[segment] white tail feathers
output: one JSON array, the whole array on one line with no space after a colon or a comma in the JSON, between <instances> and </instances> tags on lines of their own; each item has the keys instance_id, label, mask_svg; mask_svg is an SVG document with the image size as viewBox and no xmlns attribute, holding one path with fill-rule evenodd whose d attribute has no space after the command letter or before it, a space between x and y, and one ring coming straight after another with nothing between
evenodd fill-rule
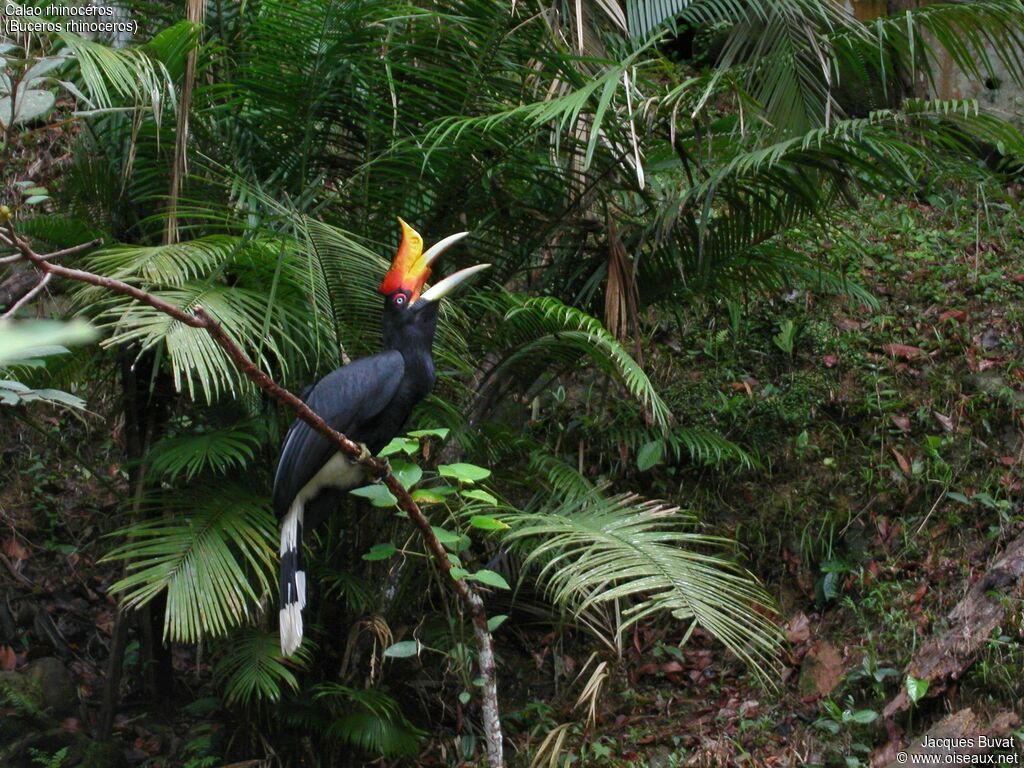
<instances>
[{"instance_id":1,"label":"white tail feathers","mask_svg":"<svg viewBox=\"0 0 1024 768\"><path fill-rule=\"evenodd\" d=\"M280 554L281 558L279 628L282 653L288 657L295 653L301 643L303 635L302 609L306 606L306 582L304 570L300 570L302 528L304 513L304 504L297 498L281 522Z\"/></svg>"},{"instance_id":2,"label":"white tail feathers","mask_svg":"<svg viewBox=\"0 0 1024 768\"><path fill-rule=\"evenodd\" d=\"M303 632L303 624L301 608L298 603L291 603L282 608L279 613L280 635L282 653L286 656L292 656L301 644Z\"/></svg>"}]
</instances>

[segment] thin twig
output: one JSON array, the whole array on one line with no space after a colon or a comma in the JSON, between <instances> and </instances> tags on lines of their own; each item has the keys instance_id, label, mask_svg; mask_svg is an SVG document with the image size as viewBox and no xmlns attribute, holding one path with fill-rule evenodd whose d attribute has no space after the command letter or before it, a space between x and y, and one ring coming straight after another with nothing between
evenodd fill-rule
<instances>
[{"instance_id":1,"label":"thin twig","mask_svg":"<svg viewBox=\"0 0 1024 768\"><path fill-rule=\"evenodd\" d=\"M38 294L43 291L52 278L52 274L46 273L38 283L10 307L0 318L1 319L8 319L14 316L18 309L27 304Z\"/></svg>"},{"instance_id":2,"label":"thin twig","mask_svg":"<svg viewBox=\"0 0 1024 768\"><path fill-rule=\"evenodd\" d=\"M419 530L428 550L466 608L472 620L477 647L480 676L483 681L481 707L490 768L502 768L504 764L502 734L498 705L495 656L485 608L479 593L468 583L452 575L452 563L428 520L406 489L391 472L388 463L365 453L362 447L331 427L300 399L276 383L250 359L240 347L231 340L222 326L199 305L190 313L129 284L116 279L58 265L48 260L59 254L39 255L28 242L17 235L12 224L7 221L8 237L24 258L48 277L52 275L90 284L129 296L158 310L187 326L204 329L233 362L239 371L266 393L292 410L303 420L337 447L340 452L361 464L371 477L382 482L396 498L398 508L405 512ZM95 241L75 248L81 250L99 244Z\"/></svg>"},{"instance_id":3,"label":"thin twig","mask_svg":"<svg viewBox=\"0 0 1024 768\"><path fill-rule=\"evenodd\" d=\"M39 256L47 260L75 254L101 245L103 241L102 238L97 238L91 241Z\"/></svg>"},{"instance_id":4,"label":"thin twig","mask_svg":"<svg viewBox=\"0 0 1024 768\"><path fill-rule=\"evenodd\" d=\"M16 568L11 561L7 558L5 554L0 553L0 563L2 563L16 581L29 588L34 588L34 584L18 570Z\"/></svg>"}]
</instances>

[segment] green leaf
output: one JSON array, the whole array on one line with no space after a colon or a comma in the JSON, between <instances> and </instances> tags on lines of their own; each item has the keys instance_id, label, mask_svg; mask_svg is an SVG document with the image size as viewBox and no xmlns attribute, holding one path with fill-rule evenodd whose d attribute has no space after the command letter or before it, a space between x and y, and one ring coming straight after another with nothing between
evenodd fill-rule
<instances>
[{"instance_id":1,"label":"green leaf","mask_svg":"<svg viewBox=\"0 0 1024 768\"><path fill-rule=\"evenodd\" d=\"M253 459L261 441L252 431L256 426L250 422L244 422L231 427L199 431L163 438L154 445L149 455L150 467L155 474L167 480L174 480L183 474L188 481L205 470L226 475L230 470L243 468Z\"/></svg>"},{"instance_id":2,"label":"green leaf","mask_svg":"<svg viewBox=\"0 0 1024 768\"><path fill-rule=\"evenodd\" d=\"M320 722L326 726L323 734L330 743L339 743L369 754L390 759L401 757L410 758L420 752L425 733L412 725L404 716L398 703L384 692L374 688L352 688L336 683L322 683L313 688L313 700L324 716Z\"/></svg>"},{"instance_id":3,"label":"green leaf","mask_svg":"<svg viewBox=\"0 0 1024 768\"><path fill-rule=\"evenodd\" d=\"M489 618L487 622L488 631L494 632L508 619L508 615L500 614Z\"/></svg>"},{"instance_id":4,"label":"green leaf","mask_svg":"<svg viewBox=\"0 0 1024 768\"><path fill-rule=\"evenodd\" d=\"M917 704L920 699L927 693L929 686L929 681L925 679L919 679L907 674L905 682L906 689L908 697L913 704Z\"/></svg>"},{"instance_id":5,"label":"green leaf","mask_svg":"<svg viewBox=\"0 0 1024 768\"><path fill-rule=\"evenodd\" d=\"M705 628L756 672L770 677L776 667L781 634L770 616L773 601L753 577L733 561L728 550L721 555L714 551L727 549L727 541L700 532L694 516L673 506L628 495L606 497L598 490L560 500L549 509L502 514L502 519L512 526L503 539L525 556L524 569L533 569L544 593L556 604L565 606L576 615L589 615L593 609L612 610L627 600L618 637L630 627L661 614Z\"/></svg>"},{"instance_id":6,"label":"green leaf","mask_svg":"<svg viewBox=\"0 0 1024 768\"><path fill-rule=\"evenodd\" d=\"M351 490L350 494L368 499L376 507L383 508L392 507L397 505L397 500L387 487L379 483L377 483Z\"/></svg>"},{"instance_id":7,"label":"green leaf","mask_svg":"<svg viewBox=\"0 0 1024 768\"><path fill-rule=\"evenodd\" d=\"M63 391L49 388L43 388L45 389L33 390L34 395L40 399L56 404L64 405L78 409L83 409L87 406L85 400L76 396Z\"/></svg>"},{"instance_id":8,"label":"green leaf","mask_svg":"<svg viewBox=\"0 0 1024 768\"><path fill-rule=\"evenodd\" d=\"M403 437L395 437L378 453L378 457L387 457L399 453L404 453L410 456L414 455L420 450L420 445L417 440L413 440Z\"/></svg>"},{"instance_id":9,"label":"green leaf","mask_svg":"<svg viewBox=\"0 0 1024 768\"><path fill-rule=\"evenodd\" d=\"M282 689L287 688L297 692L299 685L293 669L305 667L309 660L309 645L303 644L291 658L285 658L280 649L280 640L277 633L265 633L253 628L244 628L232 634L229 642L223 643L224 653L218 660L214 669L214 679L223 690L226 703L247 705L260 701L275 702L280 700Z\"/></svg>"},{"instance_id":10,"label":"green leaf","mask_svg":"<svg viewBox=\"0 0 1024 768\"><path fill-rule=\"evenodd\" d=\"M55 95L49 91L34 89L17 89L17 112L13 117L13 124L17 125L31 122L47 115L52 109L57 101ZM0 125L11 125L12 115L12 105L10 96L0 97Z\"/></svg>"},{"instance_id":11,"label":"green leaf","mask_svg":"<svg viewBox=\"0 0 1024 768\"><path fill-rule=\"evenodd\" d=\"M644 444L639 450L637 456L637 467L642 473L663 462L664 448L664 443L660 440L656 440Z\"/></svg>"},{"instance_id":12,"label":"green leaf","mask_svg":"<svg viewBox=\"0 0 1024 768\"><path fill-rule=\"evenodd\" d=\"M442 544L446 546L454 545L458 544L461 538L461 535L437 526L432 526L433 532L440 542Z\"/></svg>"},{"instance_id":13,"label":"green leaf","mask_svg":"<svg viewBox=\"0 0 1024 768\"><path fill-rule=\"evenodd\" d=\"M361 558L365 561L378 561L386 559L397 553L397 549L394 544L388 542L373 545L368 553L364 554Z\"/></svg>"},{"instance_id":14,"label":"green leaf","mask_svg":"<svg viewBox=\"0 0 1024 768\"><path fill-rule=\"evenodd\" d=\"M503 576L493 571L486 569L482 569L470 575L468 578L477 581L486 585L506 590L510 590L511 588Z\"/></svg>"},{"instance_id":15,"label":"green leaf","mask_svg":"<svg viewBox=\"0 0 1024 768\"><path fill-rule=\"evenodd\" d=\"M48 195L34 195L24 200L25 204L30 205L36 205L46 201L50 199Z\"/></svg>"},{"instance_id":16,"label":"green leaf","mask_svg":"<svg viewBox=\"0 0 1024 768\"><path fill-rule=\"evenodd\" d=\"M445 495L439 494L433 489L418 489L411 493L411 498L419 505L424 505L444 503L445 499Z\"/></svg>"},{"instance_id":17,"label":"green leaf","mask_svg":"<svg viewBox=\"0 0 1024 768\"><path fill-rule=\"evenodd\" d=\"M878 712L866 709L853 712L850 718L851 721L859 724L868 724L873 722L879 718Z\"/></svg>"},{"instance_id":18,"label":"green leaf","mask_svg":"<svg viewBox=\"0 0 1024 768\"><path fill-rule=\"evenodd\" d=\"M491 471L487 469L473 464L465 463L457 463L453 464L443 464L438 466L438 472L445 477L469 484L485 479L491 475Z\"/></svg>"},{"instance_id":19,"label":"green leaf","mask_svg":"<svg viewBox=\"0 0 1024 768\"><path fill-rule=\"evenodd\" d=\"M500 530L507 530L510 526L503 522L495 518L488 516L477 515L470 518L470 526L483 530L491 531Z\"/></svg>"},{"instance_id":20,"label":"green leaf","mask_svg":"<svg viewBox=\"0 0 1024 768\"><path fill-rule=\"evenodd\" d=\"M417 640L399 641L388 647L384 652L384 656L390 658L406 658L416 656L419 652L421 646Z\"/></svg>"},{"instance_id":21,"label":"green leaf","mask_svg":"<svg viewBox=\"0 0 1024 768\"><path fill-rule=\"evenodd\" d=\"M391 462L392 472L406 490L410 490L419 482L422 477L423 473L422 469L415 463L400 461L395 461Z\"/></svg>"},{"instance_id":22,"label":"green leaf","mask_svg":"<svg viewBox=\"0 0 1024 768\"><path fill-rule=\"evenodd\" d=\"M471 700L471 695L466 691L462 691L458 696L459 702L466 706Z\"/></svg>"},{"instance_id":23,"label":"green leaf","mask_svg":"<svg viewBox=\"0 0 1024 768\"><path fill-rule=\"evenodd\" d=\"M497 498L491 494L481 489L470 489L461 491L461 495L465 498L481 501L496 507L498 503Z\"/></svg>"},{"instance_id":24,"label":"green leaf","mask_svg":"<svg viewBox=\"0 0 1024 768\"><path fill-rule=\"evenodd\" d=\"M10 363L45 355L40 350L50 350L45 354L52 354L56 351L67 351L55 345L75 345L89 342L96 338L98 332L86 323L78 320L67 323L48 321L38 321L12 322L0 320L0 364Z\"/></svg>"},{"instance_id":25,"label":"green leaf","mask_svg":"<svg viewBox=\"0 0 1024 768\"><path fill-rule=\"evenodd\" d=\"M428 429L423 429L412 431L407 434L411 437L419 438L430 437L436 437L442 440L446 439L450 431L448 428L432 428Z\"/></svg>"}]
</instances>

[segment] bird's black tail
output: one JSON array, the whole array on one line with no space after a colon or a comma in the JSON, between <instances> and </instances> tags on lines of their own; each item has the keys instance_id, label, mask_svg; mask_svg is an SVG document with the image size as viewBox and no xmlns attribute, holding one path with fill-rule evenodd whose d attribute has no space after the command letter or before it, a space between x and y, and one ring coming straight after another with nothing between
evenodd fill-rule
<instances>
[{"instance_id":1,"label":"bird's black tail","mask_svg":"<svg viewBox=\"0 0 1024 768\"><path fill-rule=\"evenodd\" d=\"M285 656L290 656L297 650L301 642L303 634L302 610L306 603L306 576L302 563L302 535L304 511L302 502L296 500L281 522L280 555L281 559L280 574L280 609L279 618L281 649Z\"/></svg>"}]
</instances>

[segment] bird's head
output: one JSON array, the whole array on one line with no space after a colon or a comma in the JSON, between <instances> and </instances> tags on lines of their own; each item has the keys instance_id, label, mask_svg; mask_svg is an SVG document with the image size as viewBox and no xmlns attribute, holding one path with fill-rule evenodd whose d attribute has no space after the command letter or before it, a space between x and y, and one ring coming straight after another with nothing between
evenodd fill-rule
<instances>
[{"instance_id":1,"label":"bird's head","mask_svg":"<svg viewBox=\"0 0 1024 768\"><path fill-rule=\"evenodd\" d=\"M398 218L403 236L391 266L378 289L385 298L385 334L420 325L432 337L440 300L474 274L488 268L490 264L480 264L460 270L443 279L423 292L424 285L430 276L433 263L451 246L470 233L462 232L446 237L424 252L422 236L403 220Z\"/></svg>"}]
</instances>

